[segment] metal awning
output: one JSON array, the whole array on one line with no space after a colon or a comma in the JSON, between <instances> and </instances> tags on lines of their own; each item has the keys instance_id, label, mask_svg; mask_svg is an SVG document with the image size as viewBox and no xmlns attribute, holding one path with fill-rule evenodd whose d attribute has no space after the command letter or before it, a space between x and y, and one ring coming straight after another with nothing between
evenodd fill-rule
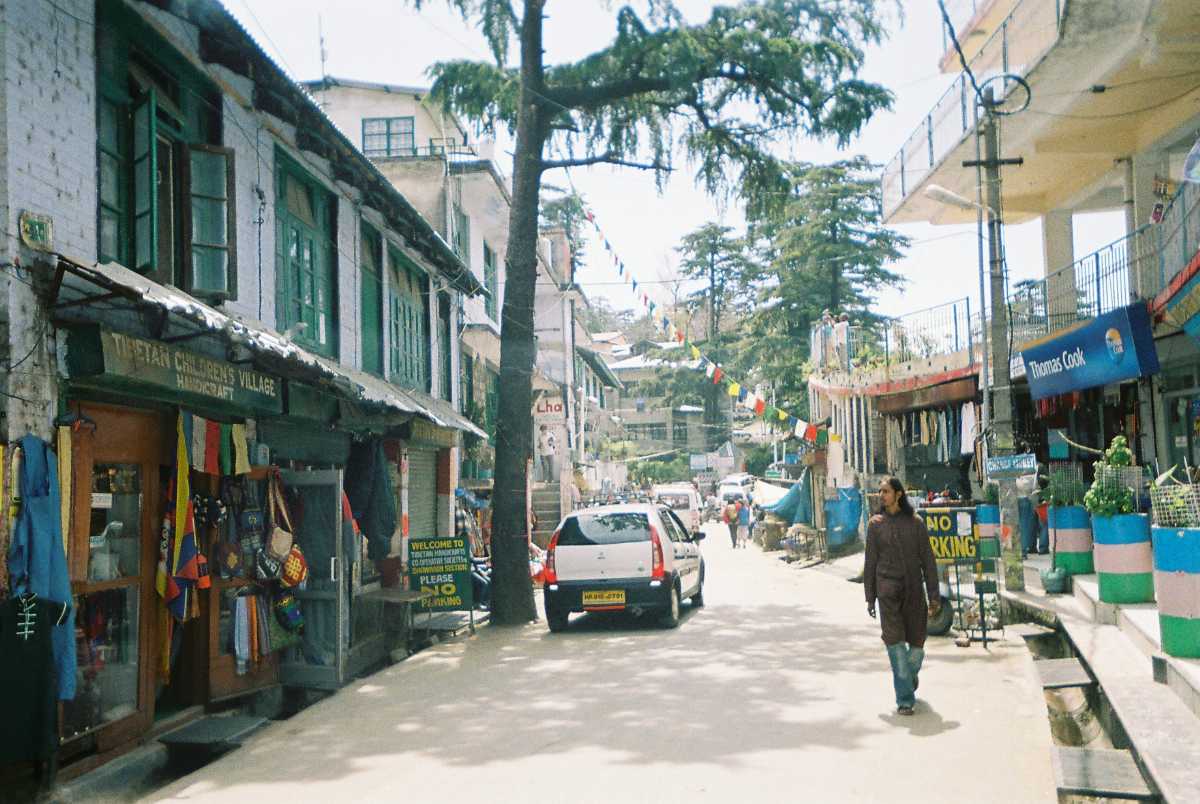
<instances>
[{"instance_id":1,"label":"metal awning","mask_svg":"<svg viewBox=\"0 0 1200 804\"><path fill-rule=\"evenodd\" d=\"M303 375L297 379L316 381L351 403L371 409L422 417L439 426L486 437L486 433L455 410L451 404L417 390L400 388L383 379L344 365L298 346L282 334L259 322L224 313L177 289L157 283L116 263L88 265L59 254L53 286L51 313L59 323L67 309L84 307L93 302L127 301L140 308L160 313L164 334L167 319L173 316L195 329L160 339L171 342L207 335L222 336L231 348L245 350L254 362L265 369L285 375ZM89 288L67 280L68 275L83 280L99 292L89 293Z\"/></svg>"},{"instance_id":2,"label":"metal awning","mask_svg":"<svg viewBox=\"0 0 1200 804\"><path fill-rule=\"evenodd\" d=\"M580 346L576 346L576 352L592 369L606 386L611 388L622 389L623 385L619 379L599 354L593 350Z\"/></svg>"}]
</instances>

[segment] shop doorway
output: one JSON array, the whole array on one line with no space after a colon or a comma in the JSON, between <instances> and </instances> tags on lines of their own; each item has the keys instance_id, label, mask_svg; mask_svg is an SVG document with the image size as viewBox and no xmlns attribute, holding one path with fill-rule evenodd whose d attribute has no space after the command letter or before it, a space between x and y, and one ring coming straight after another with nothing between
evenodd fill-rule
<instances>
[{"instance_id":1,"label":"shop doorway","mask_svg":"<svg viewBox=\"0 0 1200 804\"><path fill-rule=\"evenodd\" d=\"M1178 467L1176 477L1181 480L1185 479L1183 471L1185 466L1193 468L1200 466L1200 390L1192 390L1165 395L1164 400L1167 424L1167 462L1163 469L1164 471L1171 466Z\"/></svg>"},{"instance_id":2,"label":"shop doorway","mask_svg":"<svg viewBox=\"0 0 1200 804\"><path fill-rule=\"evenodd\" d=\"M353 561L347 561L348 548L342 526L342 472L337 470L283 471L281 475L295 527L294 537L308 561L309 573L306 589L294 591L304 620L303 638L301 644L288 650L280 665L279 678L284 685L312 689L337 690L346 678L349 627L348 620L348 573L352 571Z\"/></svg>"}]
</instances>

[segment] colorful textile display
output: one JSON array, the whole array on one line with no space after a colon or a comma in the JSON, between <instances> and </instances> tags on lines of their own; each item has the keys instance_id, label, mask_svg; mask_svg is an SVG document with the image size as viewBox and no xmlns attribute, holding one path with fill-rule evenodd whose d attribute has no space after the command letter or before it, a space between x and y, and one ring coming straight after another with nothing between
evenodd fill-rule
<instances>
[{"instance_id":1,"label":"colorful textile display","mask_svg":"<svg viewBox=\"0 0 1200 804\"><path fill-rule=\"evenodd\" d=\"M209 420L193 414L184 412L180 414L182 422L183 439L187 449L187 464L196 471L213 475L247 474L250 470L245 424L225 424Z\"/></svg>"},{"instance_id":2,"label":"colorful textile display","mask_svg":"<svg viewBox=\"0 0 1200 804\"><path fill-rule=\"evenodd\" d=\"M156 588L175 621L183 623L199 613L198 600L195 596L195 589L207 589L210 585L206 559L202 553L196 536L193 503L190 491L189 465L185 425L185 414L181 414L177 419L176 473L168 488L160 547L160 558L156 580Z\"/></svg>"}]
</instances>

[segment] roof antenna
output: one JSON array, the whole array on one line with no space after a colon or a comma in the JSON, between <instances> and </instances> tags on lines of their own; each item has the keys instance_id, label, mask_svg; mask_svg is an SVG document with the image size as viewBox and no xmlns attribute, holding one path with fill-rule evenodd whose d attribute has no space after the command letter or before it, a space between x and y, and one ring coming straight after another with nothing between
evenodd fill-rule
<instances>
[{"instance_id":1,"label":"roof antenna","mask_svg":"<svg viewBox=\"0 0 1200 804\"><path fill-rule=\"evenodd\" d=\"M327 81L328 75L326 68L328 57L323 30L322 16L318 13L318 28L319 50L321 85L322 90L327 89L328 85ZM323 110L328 103L322 98L318 105Z\"/></svg>"}]
</instances>

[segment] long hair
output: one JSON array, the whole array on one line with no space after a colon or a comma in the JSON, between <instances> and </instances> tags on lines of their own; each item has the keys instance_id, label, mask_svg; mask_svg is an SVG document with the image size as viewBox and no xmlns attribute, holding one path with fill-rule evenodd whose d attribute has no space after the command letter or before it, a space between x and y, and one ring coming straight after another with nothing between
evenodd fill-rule
<instances>
[{"instance_id":1,"label":"long hair","mask_svg":"<svg viewBox=\"0 0 1200 804\"><path fill-rule=\"evenodd\" d=\"M896 476L888 476L883 481L895 492L899 495L898 500L898 505L902 513L910 516L914 516L914 511L903 484ZM886 509L881 500L880 507L878 513L882 514L886 513Z\"/></svg>"}]
</instances>

